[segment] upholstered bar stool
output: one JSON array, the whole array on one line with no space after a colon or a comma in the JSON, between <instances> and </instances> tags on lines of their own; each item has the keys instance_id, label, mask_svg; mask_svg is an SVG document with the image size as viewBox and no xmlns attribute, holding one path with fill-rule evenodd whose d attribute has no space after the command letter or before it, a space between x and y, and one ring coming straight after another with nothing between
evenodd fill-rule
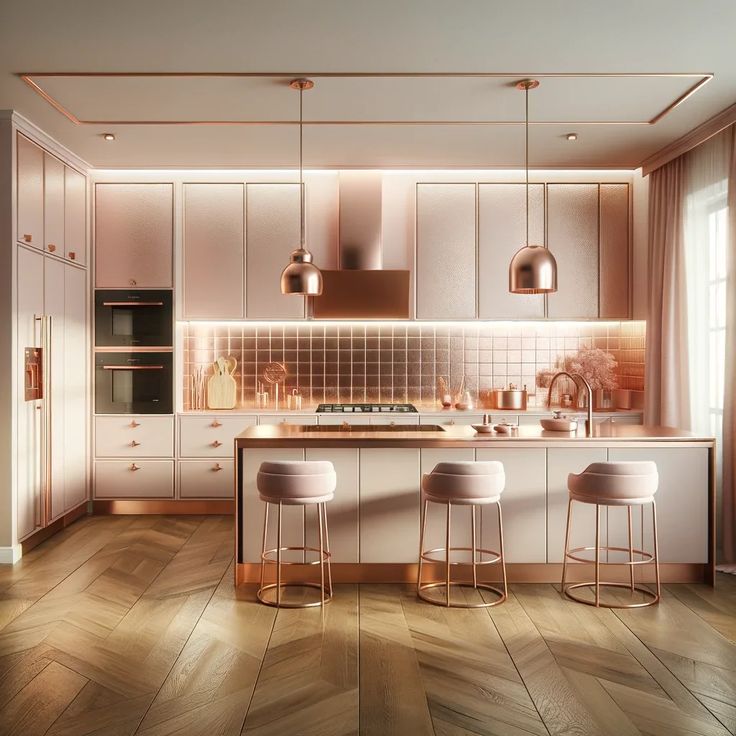
<instances>
[{"instance_id":1,"label":"upholstered bar stool","mask_svg":"<svg viewBox=\"0 0 736 736\"><path fill-rule=\"evenodd\" d=\"M658 473L656 463L648 461L632 461L628 462L599 462L591 464L581 474L569 474L568 479L569 495L561 587L562 593L572 600L597 607L618 608L640 608L658 603L660 596L660 582L655 494L658 487ZM628 521L628 548L600 544L600 511L602 507L627 507ZM596 513L595 546L569 548L572 506L573 502L595 505ZM643 521L643 506L650 504L652 510L653 552L633 548L632 507L640 506ZM568 560L591 563L590 559L581 558L577 553L594 550L595 581L566 585ZM601 588L629 588L633 599L636 590L644 595L647 600L617 603L602 602L600 596ZM629 582L601 582L600 577L600 566L625 565L629 567ZM636 583L634 573L636 566L654 564L656 592ZM601 562L601 552L619 552L628 553L628 562ZM571 592L576 589L594 587L594 600L589 600Z\"/></svg>"},{"instance_id":2,"label":"upholstered bar stool","mask_svg":"<svg viewBox=\"0 0 736 736\"><path fill-rule=\"evenodd\" d=\"M257 474L257 486L260 498L265 504L260 579L260 586L256 596L263 603L274 607L299 608L322 606L333 597L326 504L333 499L336 485L336 475L332 463L327 461L280 461L262 463ZM284 506L301 506L304 538L304 544L299 546L284 546L282 540L282 514ZM320 582L282 582L282 565L320 565ZM282 600L284 588L319 588L320 594L319 600L304 602L286 602ZM306 506L316 506L318 514L318 531L319 547L307 547L306 532ZM277 534L276 547L267 549L269 513L270 505L277 506ZM265 584L265 567L270 564L276 564L276 583ZM302 552L302 561L284 561L283 552ZM316 553L316 560L307 560L308 553ZM327 570L327 584L325 580L325 566Z\"/></svg>"},{"instance_id":3,"label":"upholstered bar stool","mask_svg":"<svg viewBox=\"0 0 736 736\"><path fill-rule=\"evenodd\" d=\"M502 518L500 498L505 486L505 475L502 463L495 461L469 462L442 462L437 464L432 472L423 476L422 487L423 496L417 588L418 597L427 602L448 607L475 608L495 606L507 599L507 585L503 541ZM476 545L476 507L496 504L498 515L499 551L485 549ZM495 594L496 598L488 603L451 602L451 587L470 587L471 583L451 580L451 566L470 564L472 568L472 588L485 590ZM424 544L429 503L443 505L446 509L445 547L425 550ZM451 541L451 515L453 506L471 507L471 547L453 547ZM502 572L503 589L477 581L477 566L500 564ZM425 562L444 563L445 578L443 582L423 582L423 567ZM470 562L451 561L452 552L470 552ZM444 587L444 595L440 597L432 596L429 591ZM444 561L438 556L444 554Z\"/></svg>"}]
</instances>

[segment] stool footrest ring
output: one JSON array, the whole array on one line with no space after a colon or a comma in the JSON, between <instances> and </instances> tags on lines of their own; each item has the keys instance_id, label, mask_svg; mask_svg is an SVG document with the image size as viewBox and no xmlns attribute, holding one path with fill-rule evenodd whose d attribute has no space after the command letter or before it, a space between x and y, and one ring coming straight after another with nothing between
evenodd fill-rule
<instances>
[{"instance_id":1,"label":"stool footrest ring","mask_svg":"<svg viewBox=\"0 0 736 736\"><path fill-rule=\"evenodd\" d=\"M500 562L502 558L499 552L492 550L477 548L474 550L481 558L475 561L475 566L494 564ZM440 553L444 556L446 553L446 548L433 548L435 549L423 550L421 553L421 557L425 562L446 564L445 558L431 557L431 555ZM450 547L450 553L457 552L473 552L473 547ZM472 561L451 561L449 565L473 565ZM492 556L491 560L482 560L483 554Z\"/></svg>"},{"instance_id":2,"label":"stool footrest ring","mask_svg":"<svg viewBox=\"0 0 736 736\"><path fill-rule=\"evenodd\" d=\"M583 598L570 592L571 590L583 588L591 588L595 591L596 584L593 580L592 582L583 582L566 585L562 592L568 598L576 602L595 607L618 609L628 609L648 607L658 603L660 596L656 593L643 586L638 584L634 586L634 590L648 596L650 600L637 603L620 604L610 603L599 601L597 605L595 601ZM600 589L611 588L619 588L631 590L631 583L615 582L599 582Z\"/></svg>"},{"instance_id":3,"label":"stool footrest ring","mask_svg":"<svg viewBox=\"0 0 736 736\"><path fill-rule=\"evenodd\" d=\"M281 565L319 565L321 561L327 562L331 557L331 553L324 550L322 560L318 557L316 560L307 562L299 561L287 561L281 560ZM278 550L276 547L263 552L261 556L262 561L271 564L278 564L276 557ZM320 554L320 548L298 546L286 546L281 548L281 552L289 551L304 552L314 552Z\"/></svg>"},{"instance_id":4,"label":"stool footrest ring","mask_svg":"<svg viewBox=\"0 0 736 736\"><path fill-rule=\"evenodd\" d=\"M639 560L622 560L614 562L600 560L598 565L616 565L629 566L651 564L654 560L654 555L650 552L638 549L632 549L631 552L635 555L639 555L643 558ZM596 559L579 557L572 553L589 551L595 552L595 546L586 546L569 549L565 554L567 558L579 562L594 564ZM629 554L629 549L624 547L612 546L600 546L598 549L602 552L621 552Z\"/></svg>"},{"instance_id":5,"label":"stool footrest ring","mask_svg":"<svg viewBox=\"0 0 736 736\"><path fill-rule=\"evenodd\" d=\"M266 596L266 591L275 590L279 587L276 583L265 585L257 591L257 597L260 602L271 607L282 608L305 608L318 607L322 605L321 598L313 602L285 602L282 600L279 604L276 600ZM332 594L330 590L326 585L323 589L319 583L307 582L296 582L294 583L282 583L280 587L282 591L289 588L314 588L323 593L325 603L331 602Z\"/></svg>"},{"instance_id":6,"label":"stool footrest ring","mask_svg":"<svg viewBox=\"0 0 736 736\"><path fill-rule=\"evenodd\" d=\"M456 588L463 587L476 590L483 590L488 591L499 597L495 600L490 602L470 603L461 603L453 601L450 607L457 608L488 608L498 605L507 599L507 595L499 588L486 584L479 583L475 586L471 583L452 581L448 585ZM436 588L446 588L447 583L443 581L439 582L425 583L419 586L417 590L418 597L424 601L437 606L447 607L447 600L445 595L440 598L434 598L427 594L427 591Z\"/></svg>"}]
</instances>

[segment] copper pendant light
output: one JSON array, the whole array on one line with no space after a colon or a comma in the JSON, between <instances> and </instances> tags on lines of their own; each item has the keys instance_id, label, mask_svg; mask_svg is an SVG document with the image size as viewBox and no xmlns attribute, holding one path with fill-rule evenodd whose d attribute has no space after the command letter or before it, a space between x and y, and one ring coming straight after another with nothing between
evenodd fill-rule
<instances>
[{"instance_id":1,"label":"copper pendant light","mask_svg":"<svg viewBox=\"0 0 736 736\"><path fill-rule=\"evenodd\" d=\"M512 258L509 269L509 292L517 294L540 294L557 292L557 265L554 256L544 245L533 245L529 243L529 111L528 94L530 89L534 89L539 86L539 81L531 79L526 79L517 83L516 88L525 91L525 156L526 218L526 245L519 249Z\"/></svg>"},{"instance_id":2,"label":"copper pendant light","mask_svg":"<svg viewBox=\"0 0 736 736\"><path fill-rule=\"evenodd\" d=\"M307 79L301 78L290 81L290 87L299 91L299 172L300 194L300 246L291 253L290 262L282 272L280 280L280 286L282 294L291 294L309 296L316 296L322 293L323 283L321 271L312 262L312 255L305 246L305 197L303 175L303 91L314 87L314 81Z\"/></svg>"}]
</instances>

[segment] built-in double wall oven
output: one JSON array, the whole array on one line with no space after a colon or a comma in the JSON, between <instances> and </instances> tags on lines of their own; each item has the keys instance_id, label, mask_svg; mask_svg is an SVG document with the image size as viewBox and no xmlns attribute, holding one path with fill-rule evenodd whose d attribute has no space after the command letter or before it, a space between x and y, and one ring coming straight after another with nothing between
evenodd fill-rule
<instances>
[{"instance_id":1,"label":"built-in double wall oven","mask_svg":"<svg viewBox=\"0 0 736 736\"><path fill-rule=\"evenodd\" d=\"M172 292L168 290L97 290L95 294L95 413L100 414L169 414L173 412L173 315Z\"/></svg>"}]
</instances>

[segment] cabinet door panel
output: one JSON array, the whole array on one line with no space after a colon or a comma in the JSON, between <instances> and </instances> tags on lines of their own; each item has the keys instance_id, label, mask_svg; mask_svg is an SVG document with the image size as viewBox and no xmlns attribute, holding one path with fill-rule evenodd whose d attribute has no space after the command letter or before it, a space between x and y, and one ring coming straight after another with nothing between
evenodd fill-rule
<instances>
[{"instance_id":1,"label":"cabinet door panel","mask_svg":"<svg viewBox=\"0 0 736 736\"><path fill-rule=\"evenodd\" d=\"M544 317L544 296L510 294L508 288L508 267L513 256L526 242L526 196L524 184L510 183L479 184L478 240L479 244L478 269L478 288L479 318L484 319L540 319ZM529 188L529 243L534 244L544 244L544 184L532 184Z\"/></svg>"},{"instance_id":2,"label":"cabinet door panel","mask_svg":"<svg viewBox=\"0 0 736 736\"><path fill-rule=\"evenodd\" d=\"M122 460L99 461L95 462L95 498L174 498L174 460Z\"/></svg>"},{"instance_id":3,"label":"cabinet door panel","mask_svg":"<svg viewBox=\"0 0 736 736\"><path fill-rule=\"evenodd\" d=\"M42 249L44 236L43 231L44 220L43 207L43 150L22 135L17 134L17 241Z\"/></svg>"},{"instance_id":4,"label":"cabinet door panel","mask_svg":"<svg viewBox=\"0 0 736 736\"><path fill-rule=\"evenodd\" d=\"M64 512L65 476L64 432L65 428L65 369L64 361L65 349L65 266L63 262L46 257L44 267L44 311L47 316L50 334L47 343L50 349L50 354L47 359L48 374L46 382L46 401L50 404L51 420L49 437L51 446L49 454L51 462L50 489L51 519L55 519Z\"/></svg>"},{"instance_id":5,"label":"cabinet door panel","mask_svg":"<svg viewBox=\"0 0 736 736\"><path fill-rule=\"evenodd\" d=\"M85 500L88 496L88 434L87 430L88 404L87 314L86 271L72 266L65 266L64 367L63 401L64 407L64 432L59 441L63 445L64 461L64 510L67 511Z\"/></svg>"},{"instance_id":6,"label":"cabinet door panel","mask_svg":"<svg viewBox=\"0 0 736 736\"><path fill-rule=\"evenodd\" d=\"M299 184L248 184L246 202L246 316L250 319L298 319L304 317L304 297L280 294L280 274L289 262L290 253L299 246L300 231Z\"/></svg>"},{"instance_id":7,"label":"cabinet door panel","mask_svg":"<svg viewBox=\"0 0 736 736\"><path fill-rule=\"evenodd\" d=\"M233 460L222 460L216 461L184 461L179 463L179 494L181 498L208 498L231 499L233 495Z\"/></svg>"},{"instance_id":8,"label":"cabinet door panel","mask_svg":"<svg viewBox=\"0 0 736 736\"><path fill-rule=\"evenodd\" d=\"M44 249L59 256L63 256L65 252L64 239L65 235L64 218L64 164L45 151L43 155L44 161Z\"/></svg>"},{"instance_id":9,"label":"cabinet door panel","mask_svg":"<svg viewBox=\"0 0 736 736\"><path fill-rule=\"evenodd\" d=\"M553 318L584 319L597 317L599 312L599 290L598 286L599 258L598 184L548 184L547 193L548 246L557 261L558 291L548 296L548 317Z\"/></svg>"},{"instance_id":10,"label":"cabinet door panel","mask_svg":"<svg viewBox=\"0 0 736 736\"><path fill-rule=\"evenodd\" d=\"M445 540L447 506L441 504L429 503L425 534L424 549L445 548ZM476 452L471 448L459 449L449 448L447 449L421 449L421 476L431 473L435 466L441 462L453 462L474 461ZM451 547L470 547L472 540L472 519L470 507L462 507L457 505L452 508L451 515ZM480 515L476 511L477 535L478 544L480 539ZM438 566L434 566L440 571L440 575L444 575L444 570ZM441 560L444 555L434 555Z\"/></svg>"},{"instance_id":11,"label":"cabinet door panel","mask_svg":"<svg viewBox=\"0 0 736 736\"><path fill-rule=\"evenodd\" d=\"M17 453L17 514L18 538L23 539L40 526L40 509L42 486L41 456L42 452L42 422L41 401L25 401L24 392L20 385L16 397L17 420L16 431ZM44 304L43 281L44 259L42 255L19 246L17 252L18 283L16 323L17 329L16 371L21 382L25 374L24 351L26 347L41 347L41 333L40 322L35 319L43 314Z\"/></svg>"},{"instance_id":12,"label":"cabinet door panel","mask_svg":"<svg viewBox=\"0 0 736 736\"><path fill-rule=\"evenodd\" d=\"M477 461L499 461L503 463L506 477L506 486L501 498L506 560L515 563L546 563L546 451L542 449L511 448L507 449L477 449ZM498 549L497 518L496 508L483 507L483 544L492 549Z\"/></svg>"},{"instance_id":13,"label":"cabinet door panel","mask_svg":"<svg viewBox=\"0 0 736 736\"><path fill-rule=\"evenodd\" d=\"M243 533L240 542L245 563L260 563L265 503L260 500L256 483L258 470L262 462L266 462L304 460L304 449L271 449L249 448L243 451L243 495L241 511L243 519ZM284 506L282 522L282 546L297 546L303 544L303 533L301 507L295 506ZM270 511L268 544L269 548L276 548L276 522L277 506L271 505ZM269 565L270 571L266 574L275 575L275 567ZM284 560L295 560L296 558L285 554Z\"/></svg>"},{"instance_id":14,"label":"cabinet door panel","mask_svg":"<svg viewBox=\"0 0 736 736\"><path fill-rule=\"evenodd\" d=\"M132 286L147 288L170 288L172 283L173 223L173 185L154 183L105 183L96 185L95 235L95 256L96 286L100 288L125 288Z\"/></svg>"},{"instance_id":15,"label":"cabinet door panel","mask_svg":"<svg viewBox=\"0 0 736 736\"><path fill-rule=\"evenodd\" d=\"M64 193L65 225L64 243L66 259L85 265L87 261L86 236L87 232L86 217L86 194L87 182L84 176L70 167L65 167Z\"/></svg>"},{"instance_id":16,"label":"cabinet door panel","mask_svg":"<svg viewBox=\"0 0 736 736\"><path fill-rule=\"evenodd\" d=\"M708 558L708 452L706 448L689 447L674 448L655 448L609 449L609 461L654 461L657 465L659 476L659 487L656 495L659 548L662 563L706 563ZM609 522L619 541L626 538L625 526L626 516L618 512L615 519L609 510ZM647 549L652 549L651 518L649 509L645 509L644 524L644 542ZM634 518L638 523L641 512L634 510Z\"/></svg>"},{"instance_id":17,"label":"cabinet door panel","mask_svg":"<svg viewBox=\"0 0 736 736\"><path fill-rule=\"evenodd\" d=\"M183 276L184 296L184 316L188 319L238 319L244 317L244 186L240 184L184 184L184 232L183 236L184 254Z\"/></svg>"},{"instance_id":18,"label":"cabinet door panel","mask_svg":"<svg viewBox=\"0 0 736 736\"><path fill-rule=\"evenodd\" d=\"M419 536L420 478L420 451L416 449L371 449L360 449L360 561L384 563L417 561ZM392 472L386 473L388 467Z\"/></svg>"},{"instance_id":19,"label":"cabinet door panel","mask_svg":"<svg viewBox=\"0 0 736 736\"><path fill-rule=\"evenodd\" d=\"M626 320L629 316L630 265L629 232L629 184L600 184L600 318L622 318Z\"/></svg>"},{"instance_id":20,"label":"cabinet door panel","mask_svg":"<svg viewBox=\"0 0 736 736\"><path fill-rule=\"evenodd\" d=\"M606 462L608 451L604 448L552 448L547 451L547 562L562 562L563 554L568 498L567 478L569 473L578 473L594 462ZM573 502L572 531L569 547L592 546L595 540L595 505ZM601 509L601 544L606 545L607 534L605 509Z\"/></svg>"},{"instance_id":21,"label":"cabinet door panel","mask_svg":"<svg viewBox=\"0 0 736 736\"><path fill-rule=\"evenodd\" d=\"M417 184L417 231L416 235L417 251L417 318L422 319L473 319L476 315L476 189L474 184Z\"/></svg>"},{"instance_id":22,"label":"cabinet door panel","mask_svg":"<svg viewBox=\"0 0 736 736\"><path fill-rule=\"evenodd\" d=\"M359 465L358 450L354 448L338 449L315 449L306 449L306 461L320 461L324 460L332 462L335 468L337 479L337 485L334 499L327 504L329 539L332 555L332 561L338 563L359 563L359 514L358 510L359 488ZM318 528L315 522L316 512L308 510L308 522L307 537L309 546L318 546Z\"/></svg>"}]
</instances>

